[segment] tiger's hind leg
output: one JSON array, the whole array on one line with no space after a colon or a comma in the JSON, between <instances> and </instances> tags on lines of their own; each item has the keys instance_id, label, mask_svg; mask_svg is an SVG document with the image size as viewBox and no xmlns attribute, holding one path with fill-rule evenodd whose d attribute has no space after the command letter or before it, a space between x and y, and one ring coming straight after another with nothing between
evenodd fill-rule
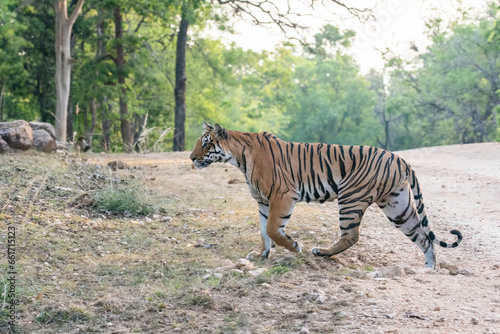
<instances>
[{"instance_id":1,"label":"tiger's hind leg","mask_svg":"<svg viewBox=\"0 0 500 334\"><path fill-rule=\"evenodd\" d=\"M425 256L425 266L429 268L434 268L436 261L434 249L434 245L421 223L420 217L414 204L413 197L409 184L406 181L405 183L385 197L377 201L377 203L391 222L413 242L422 250Z\"/></svg>"},{"instance_id":2,"label":"tiger's hind leg","mask_svg":"<svg viewBox=\"0 0 500 334\"><path fill-rule=\"evenodd\" d=\"M339 216L340 224L340 239L329 248L313 248L312 251L313 255L329 257L342 252L358 242L359 238L359 229L361 220L365 211L368 206L365 202L350 204L341 204L342 200L339 198L340 218Z\"/></svg>"}]
</instances>

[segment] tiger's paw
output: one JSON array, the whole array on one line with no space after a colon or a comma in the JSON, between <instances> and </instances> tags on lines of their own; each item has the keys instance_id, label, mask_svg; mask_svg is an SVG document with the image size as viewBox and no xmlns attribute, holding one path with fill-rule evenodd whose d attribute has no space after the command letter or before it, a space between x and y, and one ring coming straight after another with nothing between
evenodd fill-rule
<instances>
[{"instance_id":1,"label":"tiger's paw","mask_svg":"<svg viewBox=\"0 0 500 334\"><path fill-rule=\"evenodd\" d=\"M302 250L301 245L296 242L295 241L292 247L294 248L294 251L300 253Z\"/></svg>"},{"instance_id":2,"label":"tiger's paw","mask_svg":"<svg viewBox=\"0 0 500 334\"><path fill-rule=\"evenodd\" d=\"M328 257L330 257L330 255L322 253L319 248L313 248L312 251L313 254L317 256Z\"/></svg>"}]
</instances>

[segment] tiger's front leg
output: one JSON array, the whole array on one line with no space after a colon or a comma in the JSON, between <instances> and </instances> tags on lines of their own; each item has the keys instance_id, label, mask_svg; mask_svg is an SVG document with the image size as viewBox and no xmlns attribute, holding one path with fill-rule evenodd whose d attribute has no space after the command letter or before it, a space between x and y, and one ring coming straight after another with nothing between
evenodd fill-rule
<instances>
[{"instance_id":1,"label":"tiger's front leg","mask_svg":"<svg viewBox=\"0 0 500 334\"><path fill-rule=\"evenodd\" d=\"M285 197L271 202L269 208L269 213L266 230L267 234L277 245L282 246L293 252L300 252L302 247L283 231L291 216L295 204L294 200Z\"/></svg>"},{"instance_id":2,"label":"tiger's front leg","mask_svg":"<svg viewBox=\"0 0 500 334\"><path fill-rule=\"evenodd\" d=\"M264 203L259 201L258 205L259 209L260 233L261 231L262 244L260 256L264 258L268 258L272 247L274 246L274 243L268 235L267 232L267 228L269 212L269 204Z\"/></svg>"}]
</instances>

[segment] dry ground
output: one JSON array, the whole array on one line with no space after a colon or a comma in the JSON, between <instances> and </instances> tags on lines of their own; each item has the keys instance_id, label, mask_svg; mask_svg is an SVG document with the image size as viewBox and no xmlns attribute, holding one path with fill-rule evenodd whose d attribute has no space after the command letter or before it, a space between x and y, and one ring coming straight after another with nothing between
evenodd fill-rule
<instances>
[{"instance_id":1,"label":"dry ground","mask_svg":"<svg viewBox=\"0 0 500 334\"><path fill-rule=\"evenodd\" d=\"M20 168L20 178L3 178L0 166L0 216L4 241L8 224L17 225L17 259L19 307L16 331L20 333L314 333L500 333L500 143L488 143L428 148L399 152L417 170L431 226L440 239L451 241L450 229L459 228L465 238L457 249L437 249L438 262L447 262L435 271L423 270L424 258L420 250L392 226L376 206L369 208L363 220L360 243L332 259L315 258L309 251L312 247L333 242L339 234L337 204L298 204L286 231L303 245L304 253L293 254L277 246L270 260L253 262L255 267L268 269L258 277L219 270L222 274L206 277L208 273L259 248L258 212L239 171L228 165L215 165L200 171L192 169L187 153L174 153L139 155L89 155L78 158L48 158L40 155L0 156L0 165ZM140 179L161 211L148 217L122 217L81 207L78 196L58 193L48 200L40 189L53 191L48 174L62 174L54 181L73 182L75 188L95 171L94 167L120 158L134 168L103 175ZM374 277L378 270L399 265L409 271L394 278ZM73 166L80 166L81 172L71 173ZM0 320L0 329L10 332ZM6 268L5 256L0 268Z\"/></svg>"}]
</instances>

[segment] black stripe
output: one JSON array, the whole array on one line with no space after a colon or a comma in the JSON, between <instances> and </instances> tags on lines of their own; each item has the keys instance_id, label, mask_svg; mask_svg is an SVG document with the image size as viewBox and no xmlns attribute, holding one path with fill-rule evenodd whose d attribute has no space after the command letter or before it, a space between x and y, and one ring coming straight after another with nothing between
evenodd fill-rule
<instances>
[{"instance_id":1,"label":"black stripe","mask_svg":"<svg viewBox=\"0 0 500 334\"><path fill-rule=\"evenodd\" d=\"M269 219L267 218L269 217L260 211L259 212L265 219Z\"/></svg>"},{"instance_id":2,"label":"black stripe","mask_svg":"<svg viewBox=\"0 0 500 334\"><path fill-rule=\"evenodd\" d=\"M340 229L346 231L344 230L349 230L357 227L361 224L359 223L352 223L350 224L346 227L345 228L341 226L340 225Z\"/></svg>"}]
</instances>

